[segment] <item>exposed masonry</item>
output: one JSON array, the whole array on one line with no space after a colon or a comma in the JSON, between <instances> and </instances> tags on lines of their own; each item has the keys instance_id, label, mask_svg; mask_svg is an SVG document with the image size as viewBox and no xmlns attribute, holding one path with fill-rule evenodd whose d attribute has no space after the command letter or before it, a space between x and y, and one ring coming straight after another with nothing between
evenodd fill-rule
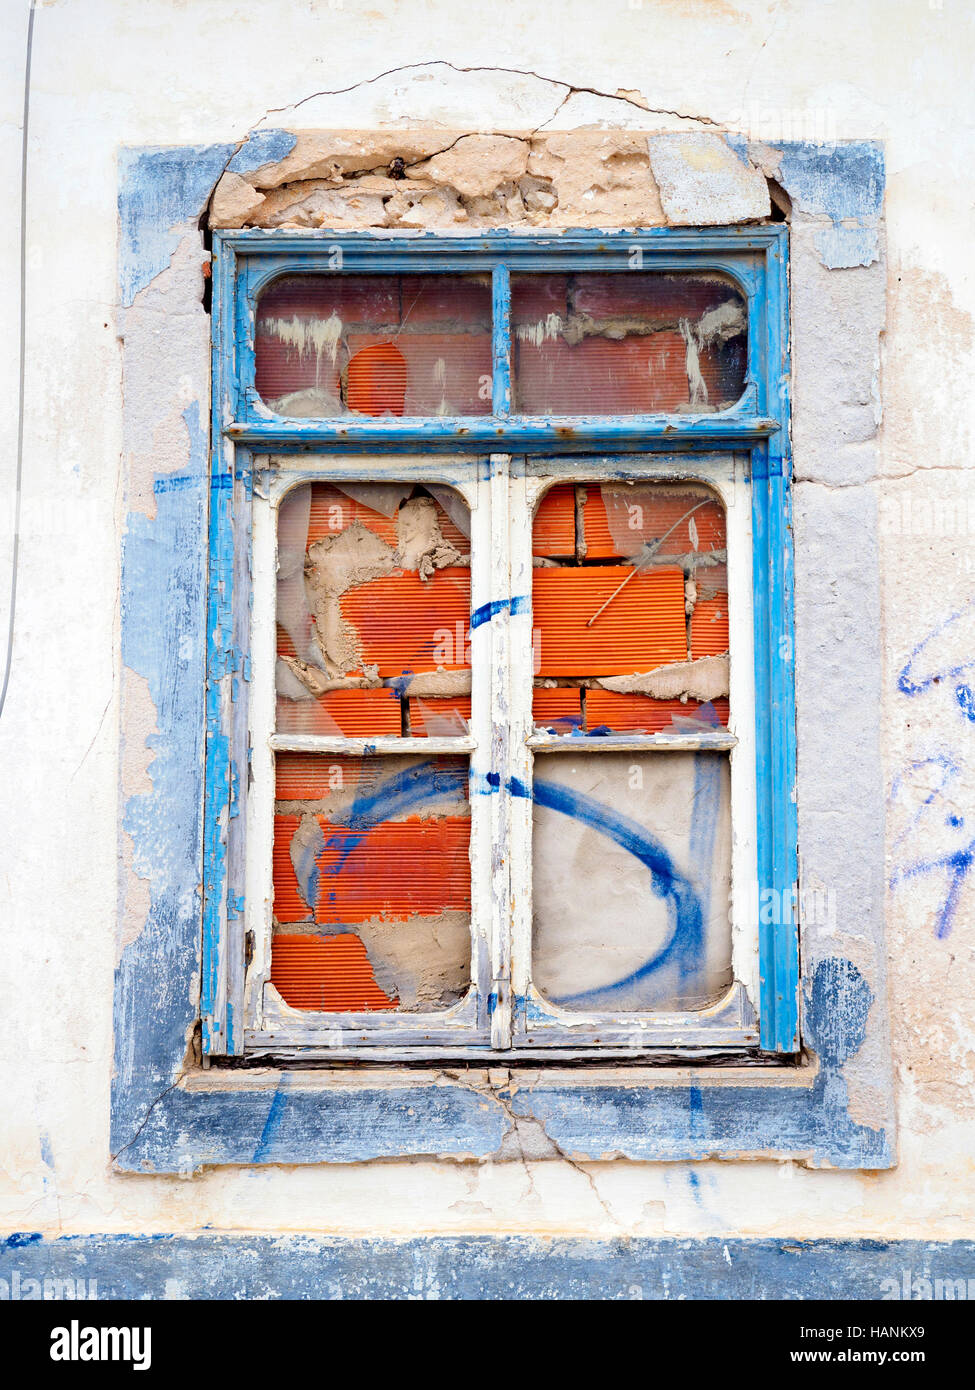
<instances>
[{"instance_id":1,"label":"exposed masonry","mask_svg":"<svg viewBox=\"0 0 975 1390\"><path fill-rule=\"evenodd\" d=\"M485 228L644 227L750 221L769 217L773 210L765 175L718 135L603 131L480 133L446 132L438 127L384 132L297 132L294 148L285 158L242 174L228 170L219 181L210 206L210 228L395 228L446 231Z\"/></svg>"},{"instance_id":2,"label":"exposed masonry","mask_svg":"<svg viewBox=\"0 0 975 1390\"><path fill-rule=\"evenodd\" d=\"M405 483L317 483L294 487L280 508L277 587L279 720L297 732L467 734L472 673L434 663L470 661L461 614L467 614L470 517L451 490L432 484L439 497ZM447 1007L461 998L471 979L470 916L457 879L467 874L470 808L457 783L467 778L466 763L439 790L361 821L359 794L376 804L412 770L422 776L423 760L370 759L367 765L280 752L276 764L273 949L268 995L278 1022L301 1020L292 1010L427 1010ZM545 493L533 545L540 584L560 570L573 588L555 599L558 612L577 621L576 641L535 679L534 723L551 732L708 732L727 720L727 707L701 706L729 695L727 559L724 511L716 494L698 484L646 483L559 484ZM592 993L597 978L605 1007L637 1009L673 1002L674 981L661 974L651 990L625 980L661 947L649 905L637 921L621 926L617 913L590 907L583 920L562 896L566 882L598 883L607 871L619 894L626 868L608 869L600 835L570 832L543 812L536 828L536 985L557 1000ZM723 816L719 837L690 846L687 805L727 812L716 767L707 778L687 759L641 767L640 793L627 810L638 823L651 803L663 808L653 827L701 879L702 901L726 902L730 825ZM640 609L607 639L626 674L600 677L582 674L599 659L581 624L638 593L629 580L654 587L654 569L664 584L656 609ZM731 987L730 948L720 919L707 932L711 966L692 989L682 973L680 1004L713 1002ZM621 810L632 760L599 756L600 776L614 778L613 803ZM439 634L432 657L412 620L416 589L399 583L416 574L423 597L422 630ZM369 626L378 620L401 628L395 653L378 649ZM553 615L551 598L536 615L535 639L539 670ZM643 638L655 632L683 659L651 663ZM722 315L723 305L704 316L744 327L740 312ZM387 836L398 846L395 878L387 873ZM582 756L578 776L590 784L595 760ZM349 847L336 882L336 843ZM554 766L545 775L573 781L564 767ZM359 590L351 612L342 606Z\"/></svg>"},{"instance_id":3,"label":"exposed masonry","mask_svg":"<svg viewBox=\"0 0 975 1390\"><path fill-rule=\"evenodd\" d=\"M541 1129L554 1149L576 1160L788 1156L817 1165L878 1168L895 1162L883 936L883 787L878 737L880 659L875 498L879 341L884 326L883 153L877 144L749 143L739 135L585 131L490 137L419 129L358 135L260 130L222 145L122 151L120 158L120 292L123 307L128 517L122 580L123 723L122 920L117 987L112 1149L119 1170L170 1173L218 1163L320 1163L430 1153L461 1159L499 1157L515 1116ZM793 1075L743 1068L569 1073L439 1072L426 1078L398 1070L349 1078L330 1072L202 1073L191 1041L199 1001L198 818L203 639L200 560L205 544L208 332L201 301L205 261L198 220L212 212L212 226L281 225L259 220L290 207L297 226L373 226L410 233L427 228L702 225L789 216L793 323L799 830L803 879L835 886L841 918L834 928L803 924L804 1027L816 1064ZM156 638L172 626L172 595L186 611L178 663ZM367 197L376 220L333 221L324 212ZM334 199L316 210L298 206L314 194ZM459 166L481 149L481 171Z\"/></svg>"}]
</instances>

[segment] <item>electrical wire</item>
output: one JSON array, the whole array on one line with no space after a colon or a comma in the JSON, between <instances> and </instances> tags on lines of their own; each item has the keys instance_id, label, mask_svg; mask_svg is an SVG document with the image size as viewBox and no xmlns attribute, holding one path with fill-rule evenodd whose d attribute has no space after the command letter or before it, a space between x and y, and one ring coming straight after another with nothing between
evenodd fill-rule
<instances>
[{"instance_id":1,"label":"electrical wire","mask_svg":"<svg viewBox=\"0 0 975 1390\"><path fill-rule=\"evenodd\" d=\"M11 675L19 557L25 405L26 299L27 180L29 108L33 35L36 0L31 0L28 23L25 70L21 176L19 368L18 424L12 557L7 642L2 685L0 689L0 717L4 708Z\"/></svg>"}]
</instances>

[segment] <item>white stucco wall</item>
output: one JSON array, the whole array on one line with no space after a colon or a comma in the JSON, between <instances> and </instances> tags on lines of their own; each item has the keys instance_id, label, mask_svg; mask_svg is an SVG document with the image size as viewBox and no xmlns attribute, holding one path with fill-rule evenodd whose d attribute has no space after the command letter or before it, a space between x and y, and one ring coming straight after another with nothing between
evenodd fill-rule
<instances>
[{"instance_id":1,"label":"white stucco wall","mask_svg":"<svg viewBox=\"0 0 975 1390\"><path fill-rule=\"evenodd\" d=\"M516 1231L651 1235L747 1234L960 1237L975 1229L975 1062L971 1016L975 891L963 877L953 914L943 911L953 866L930 869L889 892L887 908L901 1163L883 1174L812 1171L787 1163L708 1163L691 1166L535 1161L455 1165L415 1160L325 1168L210 1170L191 1180L112 1174L107 1147L117 890L118 614L122 380L116 316L118 146L235 141L267 114L278 127L367 128L432 121L452 130L617 127L739 130L754 139L881 139L886 145L889 320L882 356L881 468L885 758L897 805L889 827L890 870L965 855L969 835L946 819L975 817L975 777L964 767L975 730L956 688L969 682L974 516L963 503L970 457L974 279L970 268L973 17L959 1L757 3L705 0L569 0L559 7L348 0L283 6L276 0L53 0L36 7L29 153L26 401L22 531L12 678L0 729L3 776L0 913L4 934L0 1228L48 1231L180 1231L202 1227L366 1233ZM3 249L5 403L0 444L2 603L6 603L15 448L17 244L9 235ZM11 228L16 224L26 5L4 0L4 110L0 137ZM897 687L913 649L938 630L913 668L914 696ZM925 504L952 502L949 529Z\"/></svg>"}]
</instances>

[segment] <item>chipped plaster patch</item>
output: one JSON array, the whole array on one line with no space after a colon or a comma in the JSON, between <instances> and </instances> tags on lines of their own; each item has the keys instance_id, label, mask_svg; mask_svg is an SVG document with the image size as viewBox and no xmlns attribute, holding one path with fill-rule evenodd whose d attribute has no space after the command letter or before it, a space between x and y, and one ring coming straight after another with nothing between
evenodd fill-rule
<instances>
[{"instance_id":1,"label":"chipped plaster patch","mask_svg":"<svg viewBox=\"0 0 975 1390\"><path fill-rule=\"evenodd\" d=\"M666 222L651 170L644 133L624 130L551 132L460 132L420 127L395 131L347 131L297 132L293 149L281 162L222 179L209 211L212 228L298 226L335 228L392 227L449 230L458 226L647 227Z\"/></svg>"},{"instance_id":2,"label":"chipped plaster patch","mask_svg":"<svg viewBox=\"0 0 975 1390\"><path fill-rule=\"evenodd\" d=\"M475 135L462 136L454 145L429 159L406 170L410 177L429 178L436 185L453 187L458 194L469 198L488 197L504 182L516 182L526 173L530 146L524 139L515 136Z\"/></svg>"},{"instance_id":3,"label":"chipped plaster patch","mask_svg":"<svg viewBox=\"0 0 975 1390\"><path fill-rule=\"evenodd\" d=\"M708 133L689 132L652 135L647 140L650 162L668 222L675 225L713 225L768 218L771 211L768 187L762 172L743 160L721 136Z\"/></svg>"}]
</instances>

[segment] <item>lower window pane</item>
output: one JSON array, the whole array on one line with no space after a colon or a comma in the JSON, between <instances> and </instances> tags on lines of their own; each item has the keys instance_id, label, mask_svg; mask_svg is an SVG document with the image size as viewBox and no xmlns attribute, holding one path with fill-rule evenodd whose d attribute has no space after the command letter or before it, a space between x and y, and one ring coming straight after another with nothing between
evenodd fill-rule
<instances>
[{"instance_id":1,"label":"lower window pane","mask_svg":"<svg viewBox=\"0 0 975 1390\"><path fill-rule=\"evenodd\" d=\"M287 1003L296 1008L328 1012L390 1011L425 1012L449 1008L465 994L471 983L469 770L467 758L366 758L279 752L276 761L276 800L273 857L274 907L271 982Z\"/></svg>"},{"instance_id":2,"label":"lower window pane","mask_svg":"<svg viewBox=\"0 0 975 1390\"><path fill-rule=\"evenodd\" d=\"M719 998L731 984L730 880L731 874L730 774L727 755L719 753L585 753L537 755L534 770L533 975L535 986L550 1002L568 1010L611 1013L697 1009Z\"/></svg>"}]
</instances>

